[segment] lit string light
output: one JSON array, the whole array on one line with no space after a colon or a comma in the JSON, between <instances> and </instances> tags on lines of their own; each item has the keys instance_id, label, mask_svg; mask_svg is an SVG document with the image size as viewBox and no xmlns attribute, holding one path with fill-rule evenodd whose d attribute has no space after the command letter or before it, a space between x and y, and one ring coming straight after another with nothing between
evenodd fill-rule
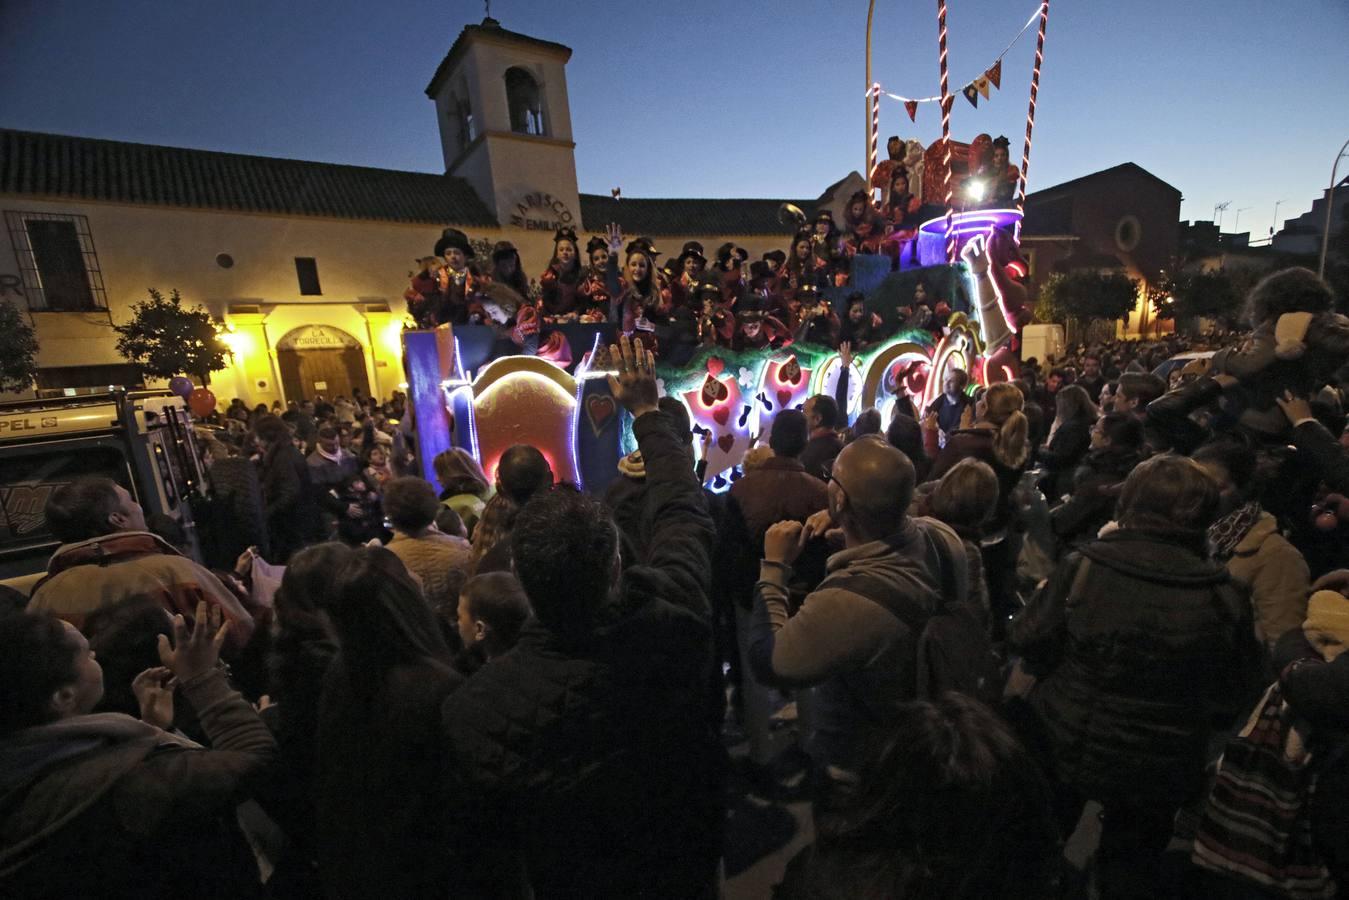
<instances>
[{"instance_id":1,"label":"lit string light","mask_svg":"<svg viewBox=\"0 0 1349 900\"><path fill-rule=\"evenodd\" d=\"M1038 93L1038 86L1043 58L1043 52L1049 3L1045 0L1040 7L1039 27L1031 82L1028 114L1022 158L1017 207L1019 211L1024 211L1027 183L1027 178L1034 120ZM1020 222L1017 222L1016 235L1019 239Z\"/></svg>"}]
</instances>

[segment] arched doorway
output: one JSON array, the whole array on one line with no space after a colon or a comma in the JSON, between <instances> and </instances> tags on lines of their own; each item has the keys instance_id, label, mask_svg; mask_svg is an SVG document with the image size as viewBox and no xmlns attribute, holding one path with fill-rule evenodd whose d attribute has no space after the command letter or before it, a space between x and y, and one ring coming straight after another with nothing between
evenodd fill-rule
<instances>
[{"instance_id":1,"label":"arched doorway","mask_svg":"<svg viewBox=\"0 0 1349 900\"><path fill-rule=\"evenodd\" d=\"M368 397L370 389L367 375L364 349L356 339L341 329L324 325L308 325L289 331L276 345L277 358L284 392L287 400L298 402L311 399L318 395L330 399L337 396L351 396L354 388L360 388Z\"/></svg>"}]
</instances>

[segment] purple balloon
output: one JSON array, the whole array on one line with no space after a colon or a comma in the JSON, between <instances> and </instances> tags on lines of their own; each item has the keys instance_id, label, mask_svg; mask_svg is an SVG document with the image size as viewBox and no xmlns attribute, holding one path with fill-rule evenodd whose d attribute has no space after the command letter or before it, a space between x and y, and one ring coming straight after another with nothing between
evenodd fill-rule
<instances>
[{"instance_id":1,"label":"purple balloon","mask_svg":"<svg viewBox=\"0 0 1349 900\"><path fill-rule=\"evenodd\" d=\"M168 388L170 392L186 399L196 387L189 377L181 376L175 376L169 380Z\"/></svg>"}]
</instances>

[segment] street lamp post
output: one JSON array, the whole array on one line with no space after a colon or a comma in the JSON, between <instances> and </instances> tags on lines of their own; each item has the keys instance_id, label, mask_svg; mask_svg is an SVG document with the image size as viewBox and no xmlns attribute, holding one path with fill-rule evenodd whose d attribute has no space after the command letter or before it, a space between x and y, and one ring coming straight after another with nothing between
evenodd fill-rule
<instances>
[{"instance_id":1,"label":"street lamp post","mask_svg":"<svg viewBox=\"0 0 1349 900\"><path fill-rule=\"evenodd\" d=\"M1338 153L1333 164L1330 183L1326 197L1326 216L1319 262L1318 275L1323 278L1324 274L1332 217L1334 191L1336 186L1337 170L1339 160L1344 157L1349 149L1349 140L1347 140Z\"/></svg>"}]
</instances>

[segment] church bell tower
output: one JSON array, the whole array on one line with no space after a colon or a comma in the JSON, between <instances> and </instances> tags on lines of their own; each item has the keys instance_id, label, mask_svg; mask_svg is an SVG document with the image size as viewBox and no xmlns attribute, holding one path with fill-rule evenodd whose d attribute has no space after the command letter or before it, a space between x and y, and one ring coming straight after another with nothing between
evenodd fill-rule
<instances>
[{"instance_id":1,"label":"church bell tower","mask_svg":"<svg viewBox=\"0 0 1349 900\"><path fill-rule=\"evenodd\" d=\"M565 227L582 230L565 68L572 51L566 46L506 30L490 15L479 24L465 27L438 68L425 91L435 104L447 174L466 178L505 229L548 230Z\"/></svg>"}]
</instances>

